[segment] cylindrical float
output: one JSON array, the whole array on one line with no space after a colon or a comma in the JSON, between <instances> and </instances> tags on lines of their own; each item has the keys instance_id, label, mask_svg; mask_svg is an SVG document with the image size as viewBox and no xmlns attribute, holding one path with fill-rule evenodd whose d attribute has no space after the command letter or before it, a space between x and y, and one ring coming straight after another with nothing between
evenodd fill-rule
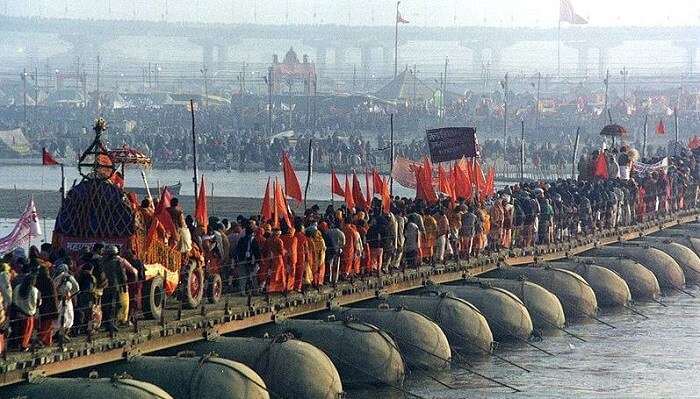
<instances>
[{"instance_id":1,"label":"cylindrical float","mask_svg":"<svg viewBox=\"0 0 700 399\"><path fill-rule=\"evenodd\" d=\"M544 331L561 328L565 326L565 315L561 304L558 298L552 293L541 286L526 280L513 280L493 278L479 278L473 280L479 282L483 282L492 286L506 290L517 296L523 303L527 309L532 320L534 329Z\"/></svg>"},{"instance_id":2,"label":"cylindrical float","mask_svg":"<svg viewBox=\"0 0 700 399\"><path fill-rule=\"evenodd\" d=\"M674 259L663 251L647 246L607 246L596 248L586 253L587 256L624 257L640 263L653 272L657 279L660 287L664 290L674 290L683 289L685 284L685 277L682 269Z\"/></svg>"},{"instance_id":3,"label":"cylindrical float","mask_svg":"<svg viewBox=\"0 0 700 399\"><path fill-rule=\"evenodd\" d=\"M374 325L390 334L398 346L408 366L415 369L442 369L450 366L451 352L448 340L441 328L433 321L422 314L401 308L391 308L387 305L376 308L339 308L331 311L337 319L348 320L356 320Z\"/></svg>"},{"instance_id":4,"label":"cylindrical float","mask_svg":"<svg viewBox=\"0 0 700 399\"><path fill-rule=\"evenodd\" d=\"M282 336L274 339L264 338L238 337L221 337L208 341L201 341L188 345L188 349L194 350L198 354L214 353L220 357L240 362L254 370L264 381L272 396L290 399L297 398L330 399L337 399L343 392L341 380L336 367L325 353L308 343Z\"/></svg>"},{"instance_id":5,"label":"cylindrical float","mask_svg":"<svg viewBox=\"0 0 700 399\"><path fill-rule=\"evenodd\" d=\"M647 301L657 299L661 294L661 290L657 279L652 272L640 263L630 259L619 257L595 257L578 256L570 258L572 261L591 264L606 268L617 273L620 277L624 279L628 286L633 300L638 301Z\"/></svg>"},{"instance_id":6,"label":"cylindrical float","mask_svg":"<svg viewBox=\"0 0 700 399\"><path fill-rule=\"evenodd\" d=\"M248 367L241 363L221 358L206 356L196 358L180 356L175 357L137 356L126 361L110 363L100 367L100 375L109 375L125 373L139 380L153 384L162 388L172 395L174 399L197 399L201 398L220 399L269 399L267 388L261 377Z\"/></svg>"},{"instance_id":7,"label":"cylindrical float","mask_svg":"<svg viewBox=\"0 0 700 399\"><path fill-rule=\"evenodd\" d=\"M440 285L429 288L443 292L452 292L455 296L471 303L479 309L487 320L496 340L528 339L532 333L533 329L532 320L525 306L518 297L505 290L479 283L471 285L450 286Z\"/></svg>"},{"instance_id":8,"label":"cylindrical float","mask_svg":"<svg viewBox=\"0 0 700 399\"><path fill-rule=\"evenodd\" d=\"M296 338L309 343L324 351L331 359L337 368L344 386L358 385L402 385L405 374L404 363L400 352L395 341L387 334L372 324L351 321L319 320L288 319L269 326L268 331L274 334L290 333Z\"/></svg>"},{"instance_id":9,"label":"cylindrical float","mask_svg":"<svg viewBox=\"0 0 700 399\"><path fill-rule=\"evenodd\" d=\"M694 251L694 250L681 243L674 242L670 239L662 239L655 237L646 237L641 241L652 247L660 250L666 253L676 261L683 270L686 282L687 283L696 284L700 283L700 258Z\"/></svg>"},{"instance_id":10,"label":"cylindrical float","mask_svg":"<svg viewBox=\"0 0 700 399\"><path fill-rule=\"evenodd\" d=\"M667 229L669 230L663 230L652 237L660 239L678 243L687 247L694 251L696 255L700 256L700 238L695 237L685 234L679 233L675 233L675 230Z\"/></svg>"},{"instance_id":11,"label":"cylindrical float","mask_svg":"<svg viewBox=\"0 0 700 399\"><path fill-rule=\"evenodd\" d=\"M549 266L570 271L584 278L593 290L595 294L597 302L600 307L617 307L627 305L631 298L631 292L627 284L623 278L614 272L606 268L599 266L580 262L563 260L555 262L546 262Z\"/></svg>"},{"instance_id":12,"label":"cylindrical float","mask_svg":"<svg viewBox=\"0 0 700 399\"><path fill-rule=\"evenodd\" d=\"M34 382L22 384L0 389L0 398L47 399L129 399L172 399L171 395L159 387L145 382L127 378L42 378Z\"/></svg>"},{"instance_id":13,"label":"cylindrical float","mask_svg":"<svg viewBox=\"0 0 700 399\"><path fill-rule=\"evenodd\" d=\"M391 295L385 298L386 303L393 307L402 307L422 314L436 322L444 332L451 346L461 353L472 355L485 355L491 352L493 341L493 334L483 314L473 305L452 295Z\"/></svg>"},{"instance_id":14,"label":"cylindrical float","mask_svg":"<svg viewBox=\"0 0 700 399\"><path fill-rule=\"evenodd\" d=\"M515 267L507 267L499 268L490 272L488 276L515 280L524 278L543 287L557 296L564 310L567 320L571 321L589 317L596 314L598 306L596 297L594 292L588 284L581 276L566 270L548 267L532 267L519 266Z\"/></svg>"}]
</instances>

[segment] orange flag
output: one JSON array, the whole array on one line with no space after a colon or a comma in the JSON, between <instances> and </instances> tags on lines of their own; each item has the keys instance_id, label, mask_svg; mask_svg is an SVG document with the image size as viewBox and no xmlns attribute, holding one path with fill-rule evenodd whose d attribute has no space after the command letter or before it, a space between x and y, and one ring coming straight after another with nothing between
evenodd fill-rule
<instances>
[{"instance_id":1,"label":"orange flag","mask_svg":"<svg viewBox=\"0 0 700 399\"><path fill-rule=\"evenodd\" d=\"M334 194L343 197L345 196L345 192L341 186L341 185L335 173L334 169L332 169L331 172L331 192L332 196Z\"/></svg>"},{"instance_id":2,"label":"orange flag","mask_svg":"<svg viewBox=\"0 0 700 399\"><path fill-rule=\"evenodd\" d=\"M352 194L353 200L356 207L360 208L364 208L366 204L364 196L362 192L362 188L358 177L354 171L353 171Z\"/></svg>"},{"instance_id":3,"label":"orange flag","mask_svg":"<svg viewBox=\"0 0 700 399\"><path fill-rule=\"evenodd\" d=\"M439 191L445 194L450 197L453 201L457 199L455 195L454 190L450 182L450 180L445 170L442 166L442 164L439 164L438 171Z\"/></svg>"},{"instance_id":4,"label":"orange flag","mask_svg":"<svg viewBox=\"0 0 700 399\"><path fill-rule=\"evenodd\" d=\"M351 209L355 208L355 202L353 196L352 190L349 181L347 173L345 176L345 182L344 195L346 207L349 209Z\"/></svg>"},{"instance_id":5,"label":"orange flag","mask_svg":"<svg viewBox=\"0 0 700 399\"><path fill-rule=\"evenodd\" d=\"M287 226L292 227L289 217L284 196L281 185L277 182L277 178L274 185L275 189L274 196L274 227L279 227L280 219L283 219L287 225Z\"/></svg>"},{"instance_id":6,"label":"orange flag","mask_svg":"<svg viewBox=\"0 0 700 399\"><path fill-rule=\"evenodd\" d=\"M471 181L475 183L477 189L477 193L481 194L486 188L485 186L486 184L483 172L479 163L475 158L472 162L473 162L473 168L472 173L473 173Z\"/></svg>"},{"instance_id":7,"label":"orange flag","mask_svg":"<svg viewBox=\"0 0 700 399\"><path fill-rule=\"evenodd\" d=\"M168 210L172 196L167 186L163 190L159 201L154 212L154 219L147 233L146 246L149 246L152 241L155 237L159 224L172 237L175 233L176 229Z\"/></svg>"},{"instance_id":8,"label":"orange flag","mask_svg":"<svg viewBox=\"0 0 700 399\"><path fill-rule=\"evenodd\" d=\"M384 189L383 191L383 186L385 183L376 169L373 169L372 171L373 189L373 193L383 195Z\"/></svg>"},{"instance_id":9,"label":"orange flag","mask_svg":"<svg viewBox=\"0 0 700 399\"><path fill-rule=\"evenodd\" d=\"M490 166L487 173L487 177L486 177L484 190L480 193L483 198L487 198L494 194L495 182L495 166Z\"/></svg>"},{"instance_id":10,"label":"orange flag","mask_svg":"<svg viewBox=\"0 0 700 399\"><path fill-rule=\"evenodd\" d=\"M391 199L390 191L388 182L388 178L385 178L382 182L381 188L382 190L382 207L384 211L384 212L388 213L390 211Z\"/></svg>"},{"instance_id":11,"label":"orange flag","mask_svg":"<svg viewBox=\"0 0 700 399\"><path fill-rule=\"evenodd\" d=\"M427 203L433 203L437 202L438 198L433 186L433 181L432 164L426 155L424 159L424 165L422 169L422 179L423 185L422 187L424 196Z\"/></svg>"},{"instance_id":12,"label":"orange flag","mask_svg":"<svg viewBox=\"0 0 700 399\"><path fill-rule=\"evenodd\" d=\"M203 230L207 232L208 222L208 210L206 192L206 187L205 182L204 175L202 175L201 182L195 206L195 218L197 225L202 226Z\"/></svg>"},{"instance_id":13,"label":"orange flag","mask_svg":"<svg viewBox=\"0 0 700 399\"><path fill-rule=\"evenodd\" d=\"M270 176L268 179L265 190L265 194L262 202L261 215L264 223L272 219L273 215L270 192Z\"/></svg>"},{"instance_id":14,"label":"orange flag","mask_svg":"<svg viewBox=\"0 0 700 399\"><path fill-rule=\"evenodd\" d=\"M46 147L42 148L42 165L46 166L55 165L60 165L61 163L56 160L46 149Z\"/></svg>"},{"instance_id":15,"label":"orange flag","mask_svg":"<svg viewBox=\"0 0 700 399\"><path fill-rule=\"evenodd\" d=\"M656 127L655 132L658 135L665 135L666 133L665 127L663 121L663 119L660 119Z\"/></svg>"},{"instance_id":16,"label":"orange flag","mask_svg":"<svg viewBox=\"0 0 700 399\"><path fill-rule=\"evenodd\" d=\"M598 157L596 161L595 166L594 176L606 179L609 177L608 172L607 161L603 150L600 150Z\"/></svg>"},{"instance_id":17,"label":"orange flag","mask_svg":"<svg viewBox=\"0 0 700 399\"><path fill-rule=\"evenodd\" d=\"M472 198L472 184L470 179L470 175L463 169L459 162L455 162L453 166L454 191L456 197L468 200Z\"/></svg>"},{"instance_id":18,"label":"orange flag","mask_svg":"<svg viewBox=\"0 0 700 399\"><path fill-rule=\"evenodd\" d=\"M282 167L283 171L285 188L284 190L287 196L294 199L300 203L302 202L302 193L300 185L298 178L290 161L287 154L284 152L282 159Z\"/></svg>"}]
</instances>

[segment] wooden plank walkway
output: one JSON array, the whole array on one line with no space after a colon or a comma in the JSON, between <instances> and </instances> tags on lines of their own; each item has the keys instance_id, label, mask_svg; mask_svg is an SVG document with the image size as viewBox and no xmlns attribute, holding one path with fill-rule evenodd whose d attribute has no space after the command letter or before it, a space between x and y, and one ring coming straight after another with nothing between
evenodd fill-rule
<instances>
[{"instance_id":1,"label":"wooden plank walkway","mask_svg":"<svg viewBox=\"0 0 700 399\"><path fill-rule=\"evenodd\" d=\"M189 310L178 309L177 304L167 304L163 320L140 321L131 331L122 330L111 338L105 332L94 336L89 340L85 337L76 337L65 347L46 348L27 353L8 353L5 359L0 360L0 387L44 376L54 375L152 352L242 330L272 322L278 315L293 317L325 310L332 306L347 305L385 295L403 292L420 288L431 282L436 284L449 282L485 273L502 265L514 266L559 259L582 253L592 248L635 239L676 225L700 220L700 209L676 214L665 219L600 233L596 235L546 247L542 246L524 250L518 249L434 267L424 266L416 270L411 270L339 284L336 288L326 287L319 291L313 290L303 294L277 295L269 297L252 297L249 304L247 297L228 295L217 305L205 304L201 309Z\"/></svg>"}]
</instances>

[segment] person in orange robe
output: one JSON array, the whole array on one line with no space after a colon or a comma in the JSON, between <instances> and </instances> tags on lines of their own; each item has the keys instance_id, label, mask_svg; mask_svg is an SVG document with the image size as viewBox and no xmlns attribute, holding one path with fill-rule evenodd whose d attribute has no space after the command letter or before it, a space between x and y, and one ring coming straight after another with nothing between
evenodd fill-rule
<instances>
[{"instance_id":1,"label":"person in orange robe","mask_svg":"<svg viewBox=\"0 0 700 399\"><path fill-rule=\"evenodd\" d=\"M345 234L346 240L341 257L341 275L344 279L348 277L352 274L354 267L354 262L356 249L355 246L356 239L355 238L355 233L356 231L354 227L350 222L344 223L342 231Z\"/></svg>"},{"instance_id":2,"label":"person in orange robe","mask_svg":"<svg viewBox=\"0 0 700 399\"><path fill-rule=\"evenodd\" d=\"M266 286L270 260L269 241L271 229L269 223L257 229L254 238L259 248L260 248L261 256L259 268L257 275L258 285L260 287Z\"/></svg>"},{"instance_id":3,"label":"person in orange robe","mask_svg":"<svg viewBox=\"0 0 700 399\"><path fill-rule=\"evenodd\" d=\"M268 273L271 273L269 280L269 284L266 292L271 293L285 292L287 289L287 275L285 265L285 258L288 256L283 241L280 237L280 229L274 229L268 241L267 246L269 250L269 269Z\"/></svg>"},{"instance_id":4,"label":"person in orange robe","mask_svg":"<svg viewBox=\"0 0 700 399\"><path fill-rule=\"evenodd\" d=\"M291 228L284 223L281 224L282 233L281 240L283 241L286 254L284 261L287 275L286 279L287 287L287 291L293 291L295 288L295 282L296 270L298 255L298 246L294 228Z\"/></svg>"},{"instance_id":5,"label":"person in orange robe","mask_svg":"<svg viewBox=\"0 0 700 399\"><path fill-rule=\"evenodd\" d=\"M293 289L296 291L301 292L303 287L304 277L307 268L307 264L310 260L308 239L304 233L304 228L301 219L295 222L295 232L294 236L296 240L297 256L293 285Z\"/></svg>"}]
</instances>

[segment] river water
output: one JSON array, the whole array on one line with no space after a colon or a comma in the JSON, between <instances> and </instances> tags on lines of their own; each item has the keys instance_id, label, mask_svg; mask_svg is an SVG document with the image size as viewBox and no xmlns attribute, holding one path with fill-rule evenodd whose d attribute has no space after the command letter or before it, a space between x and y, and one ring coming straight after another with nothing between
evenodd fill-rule
<instances>
[{"instance_id":1,"label":"river water","mask_svg":"<svg viewBox=\"0 0 700 399\"><path fill-rule=\"evenodd\" d=\"M221 170L219 171L203 171L207 184L207 193L211 193L213 183L214 196L254 198L263 198L267 177L278 178L282 183L283 179L281 172L246 172ZM60 186L60 167L44 167L39 165L23 166L0 165L0 189L32 189L57 190ZM150 187L154 188L158 185L171 185L182 182L181 194L193 195L192 171L179 169L146 169L147 180ZM331 175L327 173L314 173L309 188L308 199L315 200L330 200L330 193ZM138 167L126 168L126 185L143 187L143 182ZM66 186L70 187L75 179L80 179L77 168L71 166L65 168L66 180ZM394 187L394 195L405 196L415 196L415 190L405 188L395 182ZM306 171L297 172L303 190L306 183ZM358 177L365 192L365 179L363 175ZM344 175L337 175L342 185L344 184Z\"/></svg>"},{"instance_id":2,"label":"river water","mask_svg":"<svg viewBox=\"0 0 700 399\"><path fill-rule=\"evenodd\" d=\"M667 307L656 304L641 304L636 308L650 318L645 319L630 312L601 313L601 319L615 326L615 329L593 322L571 325L568 330L588 341L582 342L563 334L556 336L546 336L535 345L556 355L550 356L524 344L501 345L497 353L511 361L530 369L530 374L492 357L470 362L475 371L520 389L522 393L515 393L455 367L446 373L432 375L456 389L449 389L428 377L409 377L404 387L411 392L426 398L644 398L679 398L700 397L700 298L691 298L683 293L662 298ZM404 398L403 394L392 389L372 390L368 391L350 390L348 398ZM700 296L700 290L693 288L689 291Z\"/></svg>"}]
</instances>

